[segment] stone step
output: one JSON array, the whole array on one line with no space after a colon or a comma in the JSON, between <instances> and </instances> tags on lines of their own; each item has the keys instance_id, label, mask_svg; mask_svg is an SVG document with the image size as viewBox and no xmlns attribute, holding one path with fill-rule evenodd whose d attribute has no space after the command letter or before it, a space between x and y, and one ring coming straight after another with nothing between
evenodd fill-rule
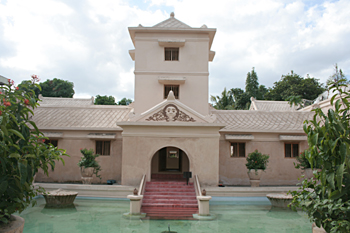
<instances>
[{"instance_id":1,"label":"stone step","mask_svg":"<svg viewBox=\"0 0 350 233\"><path fill-rule=\"evenodd\" d=\"M163 184L168 184L183 185L187 185L187 183L182 181L149 181L145 183L148 185L155 184L165 185ZM191 182L189 182L188 185L193 185L193 183Z\"/></svg>"},{"instance_id":2,"label":"stone step","mask_svg":"<svg viewBox=\"0 0 350 233\"><path fill-rule=\"evenodd\" d=\"M194 186L189 186L173 185L148 185L147 184L146 189L151 189L155 188L160 189L160 188L169 189L187 189L194 190Z\"/></svg>"},{"instance_id":3,"label":"stone step","mask_svg":"<svg viewBox=\"0 0 350 233\"><path fill-rule=\"evenodd\" d=\"M196 196L190 195L144 195L143 198L143 200L148 199L173 199L177 200L178 199L183 199L190 200L188 199L195 200L196 200Z\"/></svg>"},{"instance_id":4,"label":"stone step","mask_svg":"<svg viewBox=\"0 0 350 233\"><path fill-rule=\"evenodd\" d=\"M163 178L167 176L162 176L158 174L159 176L154 177L152 174L152 181L146 183L145 191L141 211L148 214L145 219L174 219L193 220L193 214L198 213L198 205L196 197L195 189L193 183L189 183L188 186L184 181L172 180L167 180L153 181L153 178ZM173 180L177 176L179 179L179 175L174 176L168 175L168 177L172 176Z\"/></svg>"},{"instance_id":5,"label":"stone step","mask_svg":"<svg viewBox=\"0 0 350 233\"><path fill-rule=\"evenodd\" d=\"M156 204L160 203L175 204L197 204L197 200L193 200L179 199L144 199L142 202L143 206L145 204Z\"/></svg>"},{"instance_id":6,"label":"stone step","mask_svg":"<svg viewBox=\"0 0 350 233\"><path fill-rule=\"evenodd\" d=\"M186 178L183 178L183 174L152 174L151 177L151 179L163 179L172 180L177 179L182 180Z\"/></svg>"},{"instance_id":7,"label":"stone step","mask_svg":"<svg viewBox=\"0 0 350 233\"><path fill-rule=\"evenodd\" d=\"M198 204L196 203L197 204L177 203L143 203L142 206L145 207L170 207L174 208L174 207L178 208L176 207L187 208L198 208Z\"/></svg>"},{"instance_id":8,"label":"stone step","mask_svg":"<svg viewBox=\"0 0 350 233\"><path fill-rule=\"evenodd\" d=\"M150 188L146 187L145 190L145 192L195 192L195 189L193 188L186 188L188 189L182 188Z\"/></svg>"},{"instance_id":9,"label":"stone step","mask_svg":"<svg viewBox=\"0 0 350 233\"><path fill-rule=\"evenodd\" d=\"M183 192L179 191L177 192L167 191L166 190L162 191L150 192L146 192L145 191L144 196L157 195L167 195L167 196L171 195L178 196L182 195L187 196L195 196L195 192Z\"/></svg>"}]
</instances>

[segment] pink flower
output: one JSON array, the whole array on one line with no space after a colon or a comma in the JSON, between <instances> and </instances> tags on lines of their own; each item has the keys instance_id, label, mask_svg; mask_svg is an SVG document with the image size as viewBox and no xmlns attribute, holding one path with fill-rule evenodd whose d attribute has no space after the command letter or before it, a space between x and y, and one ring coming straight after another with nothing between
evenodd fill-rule
<instances>
[{"instance_id":1,"label":"pink flower","mask_svg":"<svg viewBox=\"0 0 350 233\"><path fill-rule=\"evenodd\" d=\"M29 105L29 100L27 99L25 99L24 102L25 105Z\"/></svg>"},{"instance_id":2,"label":"pink flower","mask_svg":"<svg viewBox=\"0 0 350 233\"><path fill-rule=\"evenodd\" d=\"M8 79L8 83L11 85L15 84L14 83L14 81L10 79Z\"/></svg>"},{"instance_id":3,"label":"pink flower","mask_svg":"<svg viewBox=\"0 0 350 233\"><path fill-rule=\"evenodd\" d=\"M16 87L16 90L19 90L19 87Z\"/></svg>"},{"instance_id":4,"label":"pink flower","mask_svg":"<svg viewBox=\"0 0 350 233\"><path fill-rule=\"evenodd\" d=\"M34 82L39 82L40 80L37 75L32 74L34 75L31 76Z\"/></svg>"}]
</instances>

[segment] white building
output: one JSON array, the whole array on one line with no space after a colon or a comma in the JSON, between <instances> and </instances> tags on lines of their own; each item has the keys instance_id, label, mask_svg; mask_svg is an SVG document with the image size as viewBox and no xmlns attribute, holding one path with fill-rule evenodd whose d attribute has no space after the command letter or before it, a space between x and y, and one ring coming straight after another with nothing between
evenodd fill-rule
<instances>
[{"instance_id":1,"label":"white building","mask_svg":"<svg viewBox=\"0 0 350 233\"><path fill-rule=\"evenodd\" d=\"M134 48L128 52L135 63L135 102L128 106L108 106L94 105L91 99L42 98L43 102L35 112L34 120L41 131L45 133L60 148L64 148L71 157L66 159L66 166L57 165L55 171L48 177L39 174L36 181L78 182L81 178L77 163L81 157L80 148L94 148L96 153L101 154L98 159L102 168L102 182L112 178L125 185L137 185L144 174L149 181L152 177L170 177L181 176L184 171L191 171L193 175L198 175L203 185L216 186L220 182L229 185L250 185L245 165L247 155L257 149L262 153L271 155L268 168L261 181L261 185L289 185L297 183L301 172L294 168L295 157L307 147L306 137L303 131L303 122L313 114L308 111L296 111L287 106L286 102L252 100L251 110L215 110L208 104L209 62L213 61L215 54L211 49L216 30L204 25L198 28L191 27L176 19L172 13L170 18L152 27L137 26L128 28ZM101 182L96 178L93 182Z\"/></svg>"}]
</instances>

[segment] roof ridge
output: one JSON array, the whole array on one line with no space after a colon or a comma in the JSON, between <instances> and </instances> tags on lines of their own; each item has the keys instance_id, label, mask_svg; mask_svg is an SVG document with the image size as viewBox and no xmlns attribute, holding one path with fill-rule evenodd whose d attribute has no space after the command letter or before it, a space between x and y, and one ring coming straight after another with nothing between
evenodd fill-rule
<instances>
[{"instance_id":1,"label":"roof ridge","mask_svg":"<svg viewBox=\"0 0 350 233\"><path fill-rule=\"evenodd\" d=\"M305 111L293 111L275 110L274 111L264 110L255 111L249 110L211 110L211 112L224 113L247 113L252 114L269 113L271 114L276 113L283 113L287 114L294 113L305 113Z\"/></svg>"},{"instance_id":2,"label":"roof ridge","mask_svg":"<svg viewBox=\"0 0 350 233\"><path fill-rule=\"evenodd\" d=\"M42 105L41 105L37 108L81 108L98 109L133 109L133 108L126 105L66 105L44 104Z\"/></svg>"},{"instance_id":3,"label":"roof ridge","mask_svg":"<svg viewBox=\"0 0 350 233\"><path fill-rule=\"evenodd\" d=\"M285 101L281 100L283 101L269 100L256 100L256 99L253 101L258 102L283 102L284 103L289 101Z\"/></svg>"},{"instance_id":4,"label":"roof ridge","mask_svg":"<svg viewBox=\"0 0 350 233\"><path fill-rule=\"evenodd\" d=\"M156 28L188 28L192 28L192 27L173 17L171 17L151 27Z\"/></svg>"}]
</instances>

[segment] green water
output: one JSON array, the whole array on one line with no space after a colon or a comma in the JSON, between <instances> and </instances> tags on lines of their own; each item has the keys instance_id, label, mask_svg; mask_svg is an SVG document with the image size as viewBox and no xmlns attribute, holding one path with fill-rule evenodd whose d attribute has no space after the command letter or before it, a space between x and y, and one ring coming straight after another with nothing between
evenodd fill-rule
<instances>
[{"instance_id":1,"label":"green water","mask_svg":"<svg viewBox=\"0 0 350 233\"><path fill-rule=\"evenodd\" d=\"M271 232L282 233L294 233L311 232L311 224L303 212L294 212L276 208L272 209L270 203L265 197L257 198L224 198L214 197L210 204L210 211L217 215L217 219L212 221L195 221L173 220L132 220L123 218L122 214L129 211L129 200L125 199L91 199L77 198L75 201L76 208L72 209L45 209L45 200L38 197L36 206L27 209L19 215L25 219L24 233L72 233L76 232L89 233L112 232L135 233L159 233L168 229L168 224L170 224L171 230L179 233L200 232L204 232L208 233L217 232L223 233L227 232L244 233L267 233Z\"/></svg>"}]
</instances>

